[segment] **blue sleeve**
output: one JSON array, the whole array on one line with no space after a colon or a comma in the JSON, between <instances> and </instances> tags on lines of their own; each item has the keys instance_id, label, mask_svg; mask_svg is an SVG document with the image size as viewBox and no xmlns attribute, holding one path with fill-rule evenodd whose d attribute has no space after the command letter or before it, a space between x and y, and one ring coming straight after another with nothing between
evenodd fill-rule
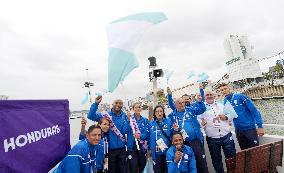
<instances>
[{"instance_id":1,"label":"blue sleeve","mask_svg":"<svg viewBox=\"0 0 284 173\"><path fill-rule=\"evenodd\" d=\"M206 101L205 100L204 89L200 89L200 94L202 98L202 102Z\"/></svg>"},{"instance_id":2,"label":"blue sleeve","mask_svg":"<svg viewBox=\"0 0 284 173\"><path fill-rule=\"evenodd\" d=\"M86 139L86 135L81 133L79 135L79 140L82 140Z\"/></svg>"},{"instance_id":3,"label":"blue sleeve","mask_svg":"<svg viewBox=\"0 0 284 173\"><path fill-rule=\"evenodd\" d=\"M100 120L102 117L101 113L97 112L98 108L98 105L100 104L95 103L94 102L91 106L90 110L88 114L87 118L93 121L100 121Z\"/></svg>"},{"instance_id":4,"label":"blue sleeve","mask_svg":"<svg viewBox=\"0 0 284 173\"><path fill-rule=\"evenodd\" d=\"M74 157L69 156L65 157L65 158L61 164L62 164L64 165L59 165L64 168L64 172L72 173L76 173L80 172L81 160L81 158L79 157Z\"/></svg>"},{"instance_id":5,"label":"blue sleeve","mask_svg":"<svg viewBox=\"0 0 284 173\"><path fill-rule=\"evenodd\" d=\"M156 138L155 134L155 130L154 129L156 128L153 128L153 132L151 131L152 127L153 125L154 127L153 123L149 123L149 148L151 152L151 156L153 161L155 162L156 160L156 156L155 158L156 154L155 155L156 149L155 151L156 147L156 141L155 137Z\"/></svg>"},{"instance_id":6,"label":"blue sleeve","mask_svg":"<svg viewBox=\"0 0 284 173\"><path fill-rule=\"evenodd\" d=\"M147 140L149 135L149 123L148 119L145 119L144 122L143 132L141 132L141 134L140 139L143 140Z\"/></svg>"},{"instance_id":7,"label":"blue sleeve","mask_svg":"<svg viewBox=\"0 0 284 173\"><path fill-rule=\"evenodd\" d=\"M169 149L166 155L167 166L168 170L169 173L176 173L180 172L178 170L178 162L177 164L174 160L175 156L174 155L171 151L170 149Z\"/></svg>"},{"instance_id":8,"label":"blue sleeve","mask_svg":"<svg viewBox=\"0 0 284 173\"><path fill-rule=\"evenodd\" d=\"M190 148L188 149L189 161L189 172L192 173L197 173L196 162L193 150Z\"/></svg>"},{"instance_id":9,"label":"blue sleeve","mask_svg":"<svg viewBox=\"0 0 284 173\"><path fill-rule=\"evenodd\" d=\"M168 94L167 96L168 104L172 110L175 110L176 109L175 104L174 102L171 94Z\"/></svg>"},{"instance_id":10,"label":"blue sleeve","mask_svg":"<svg viewBox=\"0 0 284 173\"><path fill-rule=\"evenodd\" d=\"M120 132L124 135L127 134L127 136L129 132L130 134L131 130L130 123L128 119L126 114L125 113L124 124L122 130L122 132Z\"/></svg>"},{"instance_id":11,"label":"blue sleeve","mask_svg":"<svg viewBox=\"0 0 284 173\"><path fill-rule=\"evenodd\" d=\"M195 114L195 115L199 115L204 113L206 111L206 107L203 101L202 102L198 102L198 100L195 104L195 106L191 106L192 109L193 107L193 110Z\"/></svg>"},{"instance_id":12,"label":"blue sleeve","mask_svg":"<svg viewBox=\"0 0 284 173\"><path fill-rule=\"evenodd\" d=\"M253 115L256 123L258 127L259 128L263 128L263 124L262 126L263 123L262 118L260 113L257 109L253 102L248 97L243 95L243 102Z\"/></svg>"}]
</instances>

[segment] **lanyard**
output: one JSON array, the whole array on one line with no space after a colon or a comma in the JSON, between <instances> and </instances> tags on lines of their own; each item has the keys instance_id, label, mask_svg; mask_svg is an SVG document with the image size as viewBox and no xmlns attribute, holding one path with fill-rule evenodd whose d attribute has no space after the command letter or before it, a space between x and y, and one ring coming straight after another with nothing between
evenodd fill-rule
<instances>
[{"instance_id":1,"label":"lanyard","mask_svg":"<svg viewBox=\"0 0 284 173\"><path fill-rule=\"evenodd\" d=\"M182 119L182 128L181 129L185 128L184 127L185 117L187 113L186 109L185 111ZM179 124L179 120L178 115L176 115L176 120L178 126Z\"/></svg>"},{"instance_id":2,"label":"lanyard","mask_svg":"<svg viewBox=\"0 0 284 173\"><path fill-rule=\"evenodd\" d=\"M105 156L108 152L108 142L106 137L103 138L104 144L104 154Z\"/></svg>"},{"instance_id":3,"label":"lanyard","mask_svg":"<svg viewBox=\"0 0 284 173\"><path fill-rule=\"evenodd\" d=\"M156 125L156 142L158 138L158 137L157 124Z\"/></svg>"},{"instance_id":4,"label":"lanyard","mask_svg":"<svg viewBox=\"0 0 284 173\"><path fill-rule=\"evenodd\" d=\"M96 173L97 172L96 167L96 153L97 147L94 154L94 169L92 169L92 163L91 165L92 161L92 153L90 149L90 148L89 146L89 151L90 159L89 163L90 171L92 173Z\"/></svg>"}]
</instances>

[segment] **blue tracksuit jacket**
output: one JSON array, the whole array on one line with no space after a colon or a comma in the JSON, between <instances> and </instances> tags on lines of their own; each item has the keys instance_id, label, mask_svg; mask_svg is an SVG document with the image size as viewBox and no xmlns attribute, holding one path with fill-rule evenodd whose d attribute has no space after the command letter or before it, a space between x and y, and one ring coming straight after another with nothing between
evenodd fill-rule
<instances>
[{"instance_id":1,"label":"blue tracksuit jacket","mask_svg":"<svg viewBox=\"0 0 284 173\"><path fill-rule=\"evenodd\" d=\"M255 106L251 100L246 96L242 94L236 93L232 93L228 95L227 95L224 100L224 105L228 100L234 108L235 112L237 113L238 117L233 119L234 125L236 130L244 131L253 129L257 128L255 124L257 124L258 128L262 128L263 121L260 113Z\"/></svg>"},{"instance_id":2,"label":"blue tracksuit jacket","mask_svg":"<svg viewBox=\"0 0 284 173\"><path fill-rule=\"evenodd\" d=\"M204 113L206 110L206 108L204 102L197 102L198 106L196 108L191 106L190 107L186 107L185 111L181 112L179 112L176 110L175 110L169 114L168 118L170 119L171 123L171 128L175 122L179 122L178 123L180 130L184 129L188 136L185 140L189 142L190 142L195 139L197 139L201 142L203 143L203 137L202 133L200 129L201 128L199 123L197 119L197 115Z\"/></svg>"},{"instance_id":3,"label":"blue tracksuit jacket","mask_svg":"<svg viewBox=\"0 0 284 173\"><path fill-rule=\"evenodd\" d=\"M173 96L168 94L167 96L168 104L173 111L176 109L174 101L172 97ZM186 106L187 107L191 107L198 108L199 105L198 102L195 102L191 104ZM200 94L202 98L202 102L206 101L205 100L204 91L203 89L200 89Z\"/></svg>"},{"instance_id":4,"label":"blue tracksuit jacket","mask_svg":"<svg viewBox=\"0 0 284 173\"><path fill-rule=\"evenodd\" d=\"M182 150L183 155L179 165L178 163L174 161L175 157L176 148L175 146L171 146L168 150L166 156L168 171L170 173L179 173L177 172L184 173L196 173L197 171L196 166L196 162L193 150L189 146L183 145Z\"/></svg>"},{"instance_id":5,"label":"blue tracksuit jacket","mask_svg":"<svg viewBox=\"0 0 284 173\"><path fill-rule=\"evenodd\" d=\"M139 120L137 119L135 114L131 115L134 116L138 125L140 132L141 132L140 139L143 140L149 141L149 123L148 119L144 117L141 115ZM127 149L130 151L132 151L136 144L135 142L135 138L134 138L132 129L130 130L129 131L127 143ZM146 152L146 148L145 150L140 143L139 141L140 150L141 149Z\"/></svg>"},{"instance_id":6,"label":"blue tracksuit jacket","mask_svg":"<svg viewBox=\"0 0 284 173\"><path fill-rule=\"evenodd\" d=\"M54 173L88 173L95 172L95 170L99 171L103 169L103 162L104 158L103 147L101 144L101 142L97 145L92 145L86 140L81 140L69 151L67 155L62 161L57 168Z\"/></svg>"},{"instance_id":7,"label":"blue tracksuit jacket","mask_svg":"<svg viewBox=\"0 0 284 173\"><path fill-rule=\"evenodd\" d=\"M150 122L149 125L150 136L149 147L151 151L151 157L155 163L156 155L166 155L166 151L157 150L159 151L157 153L156 148L156 141L161 138L162 138L168 147L171 142L163 135L160 129L157 124L156 120L154 120ZM162 122L160 122L160 126L166 134L170 139L171 141L171 125L170 121L166 118L163 118Z\"/></svg>"},{"instance_id":8,"label":"blue tracksuit jacket","mask_svg":"<svg viewBox=\"0 0 284 173\"><path fill-rule=\"evenodd\" d=\"M121 133L124 137L129 131L129 123L127 117L127 116L124 112L120 111L122 112L118 115L111 111L108 112L117 128ZM125 147L127 144L127 143L121 140L118 135L117 135L110 129L108 133L109 149L117 149ZM98 104L97 103L93 103L91 106L88 116L87 115L88 119L95 121L100 121L100 120L102 117L101 113L97 112L98 106Z\"/></svg>"}]
</instances>

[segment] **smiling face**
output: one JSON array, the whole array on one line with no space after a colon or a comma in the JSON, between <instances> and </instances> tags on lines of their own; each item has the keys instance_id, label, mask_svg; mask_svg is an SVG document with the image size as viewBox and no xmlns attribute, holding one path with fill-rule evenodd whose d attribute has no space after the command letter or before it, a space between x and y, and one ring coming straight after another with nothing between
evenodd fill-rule
<instances>
[{"instance_id":1,"label":"smiling face","mask_svg":"<svg viewBox=\"0 0 284 173\"><path fill-rule=\"evenodd\" d=\"M103 118L103 120L102 118L99 124L99 125L101 128L103 132L107 132L109 129L110 124L108 120L105 118Z\"/></svg>"},{"instance_id":2,"label":"smiling face","mask_svg":"<svg viewBox=\"0 0 284 173\"><path fill-rule=\"evenodd\" d=\"M113 103L113 111L118 112L120 112L122 110L123 104L122 100L118 99L116 99Z\"/></svg>"},{"instance_id":3,"label":"smiling face","mask_svg":"<svg viewBox=\"0 0 284 173\"><path fill-rule=\"evenodd\" d=\"M209 91L205 92L205 99L207 103L212 104L214 101L215 97L212 91Z\"/></svg>"},{"instance_id":4,"label":"smiling face","mask_svg":"<svg viewBox=\"0 0 284 173\"><path fill-rule=\"evenodd\" d=\"M172 137L172 143L175 147L176 145L177 150L181 150L183 143L183 138L181 134L177 133L178 134L174 134Z\"/></svg>"},{"instance_id":5,"label":"smiling face","mask_svg":"<svg viewBox=\"0 0 284 173\"><path fill-rule=\"evenodd\" d=\"M141 104L139 103L135 103L133 107L133 110L135 114L139 114L139 116L142 110L141 107Z\"/></svg>"},{"instance_id":6,"label":"smiling face","mask_svg":"<svg viewBox=\"0 0 284 173\"><path fill-rule=\"evenodd\" d=\"M183 99L182 98L178 98L175 102L176 107L179 112L183 111L185 108L185 103Z\"/></svg>"},{"instance_id":7,"label":"smiling face","mask_svg":"<svg viewBox=\"0 0 284 173\"><path fill-rule=\"evenodd\" d=\"M89 130L88 131L88 132L86 136L88 141L91 145L95 145L99 144L100 141L102 136L102 130L98 127L95 128L89 127L93 129Z\"/></svg>"}]
</instances>

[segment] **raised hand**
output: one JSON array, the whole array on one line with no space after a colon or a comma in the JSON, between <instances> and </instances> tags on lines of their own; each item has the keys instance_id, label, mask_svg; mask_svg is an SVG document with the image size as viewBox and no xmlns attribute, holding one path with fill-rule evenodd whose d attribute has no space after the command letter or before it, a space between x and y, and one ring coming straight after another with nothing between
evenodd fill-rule
<instances>
[{"instance_id":1,"label":"raised hand","mask_svg":"<svg viewBox=\"0 0 284 173\"><path fill-rule=\"evenodd\" d=\"M99 104L100 104L100 103L102 100L102 96L97 96L95 100L96 103Z\"/></svg>"},{"instance_id":2,"label":"raised hand","mask_svg":"<svg viewBox=\"0 0 284 173\"><path fill-rule=\"evenodd\" d=\"M204 87L203 83L199 83L199 89L204 89Z\"/></svg>"},{"instance_id":3,"label":"raised hand","mask_svg":"<svg viewBox=\"0 0 284 173\"><path fill-rule=\"evenodd\" d=\"M167 87L167 94L172 95L172 92L170 88L171 87Z\"/></svg>"},{"instance_id":4,"label":"raised hand","mask_svg":"<svg viewBox=\"0 0 284 173\"><path fill-rule=\"evenodd\" d=\"M202 102L202 96L198 93L197 95L196 93L197 100L198 102Z\"/></svg>"}]
</instances>

